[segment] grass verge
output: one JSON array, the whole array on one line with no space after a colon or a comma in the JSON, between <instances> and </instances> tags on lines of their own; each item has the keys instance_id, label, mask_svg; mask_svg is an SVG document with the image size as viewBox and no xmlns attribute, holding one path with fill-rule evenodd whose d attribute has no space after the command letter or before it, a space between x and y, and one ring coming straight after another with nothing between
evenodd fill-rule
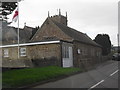
<instances>
[{"instance_id":1,"label":"grass verge","mask_svg":"<svg viewBox=\"0 0 120 90\"><path fill-rule=\"evenodd\" d=\"M23 69L15 70L7 71L2 73L2 80L3 88L8 88L13 87L13 88L22 86L29 85L34 83L39 82L46 80L52 79L53 77L53 79L60 76L64 75L68 75L79 71L81 70L78 68L64 68L56 66L47 66L49 67L35 68L31 68Z\"/></svg>"}]
</instances>

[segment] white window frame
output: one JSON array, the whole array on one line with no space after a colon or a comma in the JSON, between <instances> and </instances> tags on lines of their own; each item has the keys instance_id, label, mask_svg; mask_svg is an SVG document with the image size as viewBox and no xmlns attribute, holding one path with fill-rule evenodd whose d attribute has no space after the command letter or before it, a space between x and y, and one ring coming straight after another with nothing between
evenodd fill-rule
<instances>
[{"instance_id":1,"label":"white window frame","mask_svg":"<svg viewBox=\"0 0 120 90\"><path fill-rule=\"evenodd\" d=\"M78 50L78 54L81 54L81 50L79 48Z\"/></svg>"},{"instance_id":2,"label":"white window frame","mask_svg":"<svg viewBox=\"0 0 120 90\"><path fill-rule=\"evenodd\" d=\"M26 48L20 48L20 56L23 56L21 57L26 56Z\"/></svg>"},{"instance_id":3,"label":"white window frame","mask_svg":"<svg viewBox=\"0 0 120 90\"><path fill-rule=\"evenodd\" d=\"M9 57L9 50L8 49L4 49L4 53L3 51L4 57Z\"/></svg>"}]
</instances>

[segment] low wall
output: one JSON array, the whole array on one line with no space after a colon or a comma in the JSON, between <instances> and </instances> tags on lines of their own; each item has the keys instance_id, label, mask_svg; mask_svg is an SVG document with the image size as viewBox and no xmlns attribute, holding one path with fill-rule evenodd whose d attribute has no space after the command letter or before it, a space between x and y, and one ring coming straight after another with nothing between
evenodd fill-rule
<instances>
[{"instance_id":1,"label":"low wall","mask_svg":"<svg viewBox=\"0 0 120 90\"><path fill-rule=\"evenodd\" d=\"M58 59L55 57L50 57L52 58L47 58L41 59L43 58L39 59L33 59L31 60L34 67L38 67L51 66L59 66L58 61L57 63Z\"/></svg>"},{"instance_id":2,"label":"low wall","mask_svg":"<svg viewBox=\"0 0 120 90\"><path fill-rule=\"evenodd\" d=\"M112 55L110 54L106 56L102 56L101 63L104 62L111 60L112 60Z\"/></svg>"},{"instance_id":3,"label":"low wall","mask_svg":"<svg viewBox=\"0 0 120 90\"><path fill-rule=\"evenodd\" d=\"M9 68L7 67L12 68L20 68L29 67L33 67L33 65L31 61L32 60L24 59L12 60L10 59L6 60L4 59L2 63L2 67L5 68Z\"/></svg>"}]
</instances>

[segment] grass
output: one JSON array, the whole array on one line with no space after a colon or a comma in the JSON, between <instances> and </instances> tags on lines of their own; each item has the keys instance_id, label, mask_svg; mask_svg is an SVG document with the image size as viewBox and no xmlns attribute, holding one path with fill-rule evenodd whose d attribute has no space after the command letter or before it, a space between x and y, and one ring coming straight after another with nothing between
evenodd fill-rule
<instances>
[{"instance_id":1,"label":"grass","mask_svg":"<svg viewBox=\"0 0 120 90\"><path fill-rule=\"evenodd\" d=\"M58 77L64 75L68 75L72 73L80 71L80 69L78 68L64 68L56 66L47 66L49 67L35 68L31 68L23 69L15 70L7 71L2 73L2 80L3 88L18 87L27 85L32 84L37 82L41 82L42 81L47 80Z\"/></svg>"}]
</instances>

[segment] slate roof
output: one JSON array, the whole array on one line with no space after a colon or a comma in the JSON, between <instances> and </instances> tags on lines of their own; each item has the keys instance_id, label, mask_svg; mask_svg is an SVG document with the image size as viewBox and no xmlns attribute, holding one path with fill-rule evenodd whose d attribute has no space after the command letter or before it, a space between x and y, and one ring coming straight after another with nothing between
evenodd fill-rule
<instances>
[{"instance_id":1,"label":"slate roof","mask_svg":"<svg viewBox=\"0 0 120 90\"><path fill-rule=\"evenodd\" d=\"M51 20L54 24L58 26L64 33L71 37L76 41L77 41L88 44L101 47L100 45L95 42L89 37L85 34L76 30L65 25L57 22L53 20Z\"/></svg>"},{"instance_id":2,"label":"slate roof","mask_svg":"<svg viewBox=\"0 0 120 90\"><path fill-rule=\"evenodd\" d=\"M55 25L66 34L72 38L73 38L74 41L77 41L83 43L92 45L101 47L100 45L95 42L89 37L85 34L76 30L65 25L57 22L58 21L53 20L49 18L50 19L46 18L48 19L46 20L51 20L54 24ZM3 38L2 36L3 43L3 45L5 41L5 44L10 44L17 43L17 28L13 27L6 26L8 25L4 23L3 24L2 29L3 27L2 34ZM22 29L20 29L20 43L23 43L30 42L31 38L35 35L37 34L35 34L37 30L35 30L35 28L30 27L26 26ZM57 40L59 39L55 37L53 38L49 38L44 41ZM34 42L33 40L32 42ZM11 41L13 42L10 42Z\"/></svg>"},{"instance_id":3,"label":"slate roof","mask_svg":"<svg viewBox=\"0 0 120 90\"><path fill-rule=\"evenodd\" d=\"M3 21L2 24L2 38L1 36L0 40L2 40L2 44L4 45L11 44L16 44L18 41L18 33L17 35L18 31L17 29L19 28L12 27L7 25L7 22ZM20 43L24 43L29 42L29 41L33 34L33 31L36 29L31 27L25 26L22 30L20 27L19 31L20 33L19 37L20 35L19 39L20 38L19 42L20 40Z\"/></svg>"},{"instance_id":4,"label":"slate roof","mask_svg":"<svg viewBox=\"0 0 120 90\"><path fill-rule=\"evenodd\" d=\"M34 28L26 26L21 30L20 29L20 34L21 42L29 42L30 39L32 35L32 30L33 32Z\"/></svg>"}]
</instances>

